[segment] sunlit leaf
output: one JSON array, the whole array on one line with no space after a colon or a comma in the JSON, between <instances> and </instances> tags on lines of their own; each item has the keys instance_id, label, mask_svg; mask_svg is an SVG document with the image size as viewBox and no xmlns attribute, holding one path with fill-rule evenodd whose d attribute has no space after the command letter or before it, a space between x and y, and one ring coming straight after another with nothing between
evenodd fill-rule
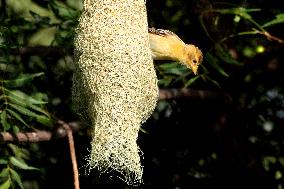
<instances>
[{"instance_id":1,"label":"sunlit leaf","mask_svg":"<svg viewBox=\"0 0 284 189\"><path fill-rule=\"evenodd\" d=\"M3 127L3 131L7 131L10 127L9 123L7 121L7 114L5 110L1 112L0 115L0 120L1 124Z\"/></svg>"},{"instance_id":2,"label":"sunlit leaf","mask_svg":"<svg viewBox=\"0 0 284 189\"><path fill-rule=\"evenodd\" d=\"M266 49L265 48L264 46L260 45L259 44L256 48L256 52L259 53L264 53Z\"/></svg>"},{"instance_id":3,"label":"sunlit leaf","mask_svg":"<svg viewBox=\"0 0 284 189\"><path fill-rule=\"evenodd\" d=\"M16 182L20 187L22 189L24 188L19 174L14 170L10 168L10 170L11 176L14 181L16 181Z\"/></svg>"},{"instance_id":4,"label":"sunlit leaf","mask_svg":"<svg viewBox=\"0 0 284 189\"><path fill-rule=\"evenodd\" d=\"M261 26L264 27L269 27L277 24L281 24L284 23L284 14L282 13L277 15L276 14L276 18L268 22Z\"/></svg>"},{"instance_id":5,"label":"sunlit leaf","mask_svg":"<svg viewBox=\"0 0 284 189\"><path fill-rule=\"evenodd\" d=\"M238 15L239 15L244 18L247 19L251 19L251 15L247 13L250 12L255 11L251 9L247 9L243 7L241 7L239 8L234 9L234 12Z\"/></svg>"},{"instance_id":6,"label":"sunlit leaf","mask_svg":"<svg viewBox=\"0 0 284 189\"><path fill-rule=\"evenodd\" d=\"M12 151L13 153L16 157L20 157L21 155L21 151L20 147L14 144L9 143L8 146Z\"/></svg>"},{"instance_id":7,"label":"sunlit leaf","mask_svg":"<svg viewBox=\"0 0 284 189\"><path fill-rule=\"evenodd\" d=\"M39 115L22 106L19 106L14 104L10 104L9 106L21 113L21 114L32 117L36 117L39 116Z\"/></svg>"},{"instance_id":8,"label":"sunlit leaf","mask_svg":"<svg viewBox=\"0 0 284 189\"><path fill-rule=\"evenodd\" d=\"M0 159L0 164L3 164L1 165L6 164L9 162L5 159Z\"/></svg>"},{"instance_id":9,"label":"sunlit leaf","mask_svg":"<svg viewBox=\"0 0 284 189\"><path fill-rule=\"evenodd\" d=\"M46 104L48 100L48 98L47 94L39 92L36 93L31 95L33 96L30 96L33 98L29 99L29 103L34 104Z\"/></svg>"},{"instance_id":10,"label":"sunlit leaf","mask_svg":"<svg viewBox=\"0 0 284 189\"><path fill-rule=\"evenodd\" d=\"M147 132L144 128L140 127L139 130L145 134L149 134L149 132Z\"/></svg>"},{"instance_id":11,"label":"sunlit leaf","mask_svg":"<svg viewBox=\"0 0 284 189\"><path fill-rule=\"evenodd\" d=\"M280 180L283 176L282 172L279 170L278 169L275 173L275 178L276 180Z\"/></svg>"},{"instance_id":12,"label":"sunlit leaf","mask_svg":"<svg viewBox=\"0 0 284 189\"><path fill-rule=\"evenodd\" d=\"M11 185L11 183L10 179L7 179L5 182L0 185L0 189L9 189Z\"/></svg>"},{"instance_id":13,"label":"sunlit leaf","mask_svg":"<svg viewBox=\"0 0 284 189\"><path fill-rule=\"evenodd\" d=\"M42 45L43 46L47 46L51 45L55 38L55 34L58 29L56 28L58 27L48 27L50 28L45 28L37 30L37 32L30 36L28 44L32 46Z\"/></svg>"},{"instance_id":14,"label":"sunlit leaf","mask_svg":"<svg viewBox=\"0 0 284 189\"><path fill-rule=\"evenodd\" d=\"M2 169L2 171L0 173L0 178L7 177L9 174L9 169L7 168L6 168Z\"/></svg>"},{"instance_id":15,"label":"sunlit leaf","mask_svg":"<svg viewBox=\"0 0 284 189\"><path fill-rule=\"evenodd\" d=\"M22 160L17 159L17 158L12 156L12 157L9 158L11 164L20 169L27 170L38 170L37 168L30 166L27 164Z\"/></svg>"},{"instance_id":16,"label":"sunlit leaf","mask_svg":"<svg viewBox=\"0 0 284 189\"><path fill-rule=\"evenodd\" d=\"M49 113L45 111L45 110L40 107L29 103L29 101L25 101L15 98L11 98L13 97L9 96L9 99L11 102L9 105L15 104L20 106L22 107L26 107L41 113L47 116L48 117L49 117Z\"/></svg>"},{"instance_id":17,"label":"sunlit leaf","mask_svg":"<svg viewBox=\"0 0 284 189\"><path fill-rule=\"evenodd\" d=\"M52 9L56 15L64 19L73 19L77 17L78 15L78 11L73 10L72 8L67 6L67 5L62 2L55 0L53 0L50 4Z\"/></svg>"},{"instance_id":18,"label":"sunlit leaf","mask_svg":"<svg viewBox=\"0 0 284 189\"><path fill-rule=\"evenodd\" d=\"M40 107L33 105L29 105L30 108L43 114L48 117L50 116L49 113Z\"/></svg>"},{"instance_id":19,"label":"sunlit leaf","mask_svg":"<svg viewBox=\"0 0 284 189\"><path fill-rule=\"evenodd\" d=\"M39 116L37 116L35 117L37 122L38 122L46 126L51 126L53 123L51 118L41 115Z\"/></svg>"},{"instance_id":20,"label":"sunlit leaf","mask_svg":"<svg viewBox=\"0 0 284 189\"><path fill-rule=\"evenodd\" d=\"M59 21L52 12L41 6L31 0L9 0L8 2L7 0L8 7L10 7L15 12L25 18L26 20L33 21L33 18L30 12L33 12L41 16L45 17L49 17L52 23L59 23Z\"/></svg>"},{"instance_id":21,"label":"sunlit leaf","mask_svg":"<svg viewBox=\"0 0 284 189\"><path fill-rule=\"evenodd\" d=\"M14 134L15 132L15 134L19 132L20 132L20 130L18 126L16 125L12 125L12 130Z\"/></svg>"},{"instance_id":22,"label":"sunlit leaf","mask_svg":"<svg viewBox=\"0 0 284 189\"><path fill-rule=\"evenodd\" d=\"M10 107L14 108L16 110L22 114L27 116L34 117L38 122L44 124L42 125L50 126L52 123L50 118L44 115L40 115L35 113L36 112L33 112L28 109L21 106L18 106L14 104L10 104Z\"/></svg>"},{"instance_id":23,"label":"sunlit leaf","mask_svg":"<svg viewBox=\"0 0 284 189\"><path fill-rule=\"evenodd\" d=\"M83 2L82 1L72 0L66 0L67 5L77 10L82 10L83 6Z\"/></svg>"},{"instance_id":24,"label":"sunlit leaf","mask_svg":"<svg viewBox=\"0 0 284 189\"><path fill-rule=\"evenodd\" d=\"M17 108L19 109L17 110L26 115L33 116L40 115L38 114L34 115L35 112L30 111L33 110L43 114L48 117L49 117L49 113L42 108L37 105L43 104L47 103L46 102L38 100L29 96L24 93L20 91L8 91L7 89L7 93L9 101L10 101L9 105L12 106L14 107L12 108ZM23 111L25 107L26 111ZM18 107L15 107L16 106Z\"/></svg>"},{"instance_id":25,"label":"sunlit leaf","mask_svg":"<svg viewBox=\"0 0 284 189\"><path fill-rule=\"evenodd\" d=\"M15 98L12 98L18 101L23 101L27 104L46 104L47 102L40 100L38 100L26 94L21 91L17 90L6 90L10 97L11 96Z\"/></svg>"},{"instance_id":26,"label":"sunlit leaf","mask_svg":"<svg viewBox=\"0 0 284 189\"><path fill-rule=\"evenodd\" d=\"M5 86L9 86L9 88L13 87L11 88L21 87L25 85L30 83L35 77L38 77L44 75L44 73L38 73L34 74L23 74L19 75L16 79L12 80L4 80L3 82Z\"/></svg>"}]
</instances>

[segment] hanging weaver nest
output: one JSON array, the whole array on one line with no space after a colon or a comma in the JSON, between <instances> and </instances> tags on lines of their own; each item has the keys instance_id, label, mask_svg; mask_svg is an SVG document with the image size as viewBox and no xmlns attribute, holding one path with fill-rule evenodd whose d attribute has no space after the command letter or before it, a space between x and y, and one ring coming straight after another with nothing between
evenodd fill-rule
<instances>
[{"instance_id":1,"label":"hanging weaver nest","mask_svg":"<svg viewBox=\"0 0 284 189\"><path fill-rule=\"evenodd\" d=\"M158 96L157 80L149 46L147 18L145 4L144 0L85 0L83 11L79 20L79 24L76 30L75 47L75 70L73 78L73 89L72 94L74 106L81 118L89 122L93 127L91 147L91 152L88 158L88 167L91 169L95 168L102 172L109 172L113 171L117 172L119 177L124 180L129 184L138 184L142 182L142 167L140 163L139 148L136 143L140 126L151 114L155 107Z\"/></svg>"}]
</instances>

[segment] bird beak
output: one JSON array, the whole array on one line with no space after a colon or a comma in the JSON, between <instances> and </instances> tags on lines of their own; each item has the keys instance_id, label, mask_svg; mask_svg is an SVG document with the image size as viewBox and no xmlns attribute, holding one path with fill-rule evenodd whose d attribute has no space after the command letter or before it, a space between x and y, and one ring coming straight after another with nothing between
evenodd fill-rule
<instances>
[{"instance_id":1,"label":"bird beak","mask_svg":"<svg viewBox=\"0 0 284 189\"><path fill-rule=\"evenodd\" d=\"M198 66L192 65L191 68L192 72L196 75L198 74Z\"/></svg>"}]
</instances>

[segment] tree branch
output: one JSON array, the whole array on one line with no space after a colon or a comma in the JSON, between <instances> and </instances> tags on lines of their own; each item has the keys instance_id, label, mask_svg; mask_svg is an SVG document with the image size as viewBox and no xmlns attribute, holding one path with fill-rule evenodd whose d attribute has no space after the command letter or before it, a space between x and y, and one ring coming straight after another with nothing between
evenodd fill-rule
<instances>
[{"instance_id":1,"label":"tree branch","mask_svg":"<svg viewBox=\"0 0 284 189\"><path fill-rule=\"evenodd\" d=\"M7 132L1 132L0 135L0 141L3 142L34 142L49 141L53 138L62 138L66 136L67 134L66 129L64 128L62 123L60 122L58 127L54 132L38 130L33 132L20 132L16 134L14 134ZM69 125L69 126L73 132L75 132L81 129L83 126L81 123L77 122L72 122L67 124Z\"/></svg>"},{"instance_id":2,"label":"tree branch","mask_svg":"<svg viewBox=\"0 0 284 189\"><path fill-rule=\"evenodd\" d=\"M222 92L217 92L205 90L196 90L184 88L185 89L160 89L159 92L159 98L160 100L164 100L180 98L188 98L204 100L221 100L225 102L226 103L230 103L232 102L232 98L229 94Z\"/></svg>"},{"instance_id":3,"label":"tree branch","mask_svg":"<svg viewBox=\"0 0 284 189\"><path fill-rule=\"evenodd\" d=\"M221 100L228 104L232 102L232 97L228 94L220 92L216 92L203 90L183 89L160 89L159 92L159 100L165 100L181 98L187 98L205 100ZM54 138L62 138L66 136L67 134L66 128L64 128L64 126L63 122L58 122L58 126L56 130L54 132L38 130L33 132L20 132L16 134L14 134L7 132L0 132L0 141L3 142L32 142L49 141ZM69 126L72 131L75 132L79 130L83 127L84 127L81 123L77 122L68 123Z\"/></svg>"},{"instance_id":4,"label":"tree branch","mask_svg":"<svg viewBox=\"0 0 284 189\"><path fill-rule=\"evenodd\" d=\"M67 54L73 54L73 48L64 47L56 46L38 46L34 47L23 47L15 48L11 49L10 53L14 55L30 56L34 55L41 56L45 56L50 55L55 56L59 56Z\"/></svg>"}]
</instances>

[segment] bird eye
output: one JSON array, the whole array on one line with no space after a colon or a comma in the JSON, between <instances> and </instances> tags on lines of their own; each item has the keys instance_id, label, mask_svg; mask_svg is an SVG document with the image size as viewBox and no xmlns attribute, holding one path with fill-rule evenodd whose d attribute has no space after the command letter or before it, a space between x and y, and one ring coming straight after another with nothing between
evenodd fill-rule
<instances>
[{"instance_id":1,"label":"bird eye","mask_svg":"<svg viewBox=\"0 0 284 189\"><path fill-rule=\"evenodd\" d=\"M192 60L193 64L197 64L197 62L194 58L194 60Z\"/></svg>"}]
</instances>

